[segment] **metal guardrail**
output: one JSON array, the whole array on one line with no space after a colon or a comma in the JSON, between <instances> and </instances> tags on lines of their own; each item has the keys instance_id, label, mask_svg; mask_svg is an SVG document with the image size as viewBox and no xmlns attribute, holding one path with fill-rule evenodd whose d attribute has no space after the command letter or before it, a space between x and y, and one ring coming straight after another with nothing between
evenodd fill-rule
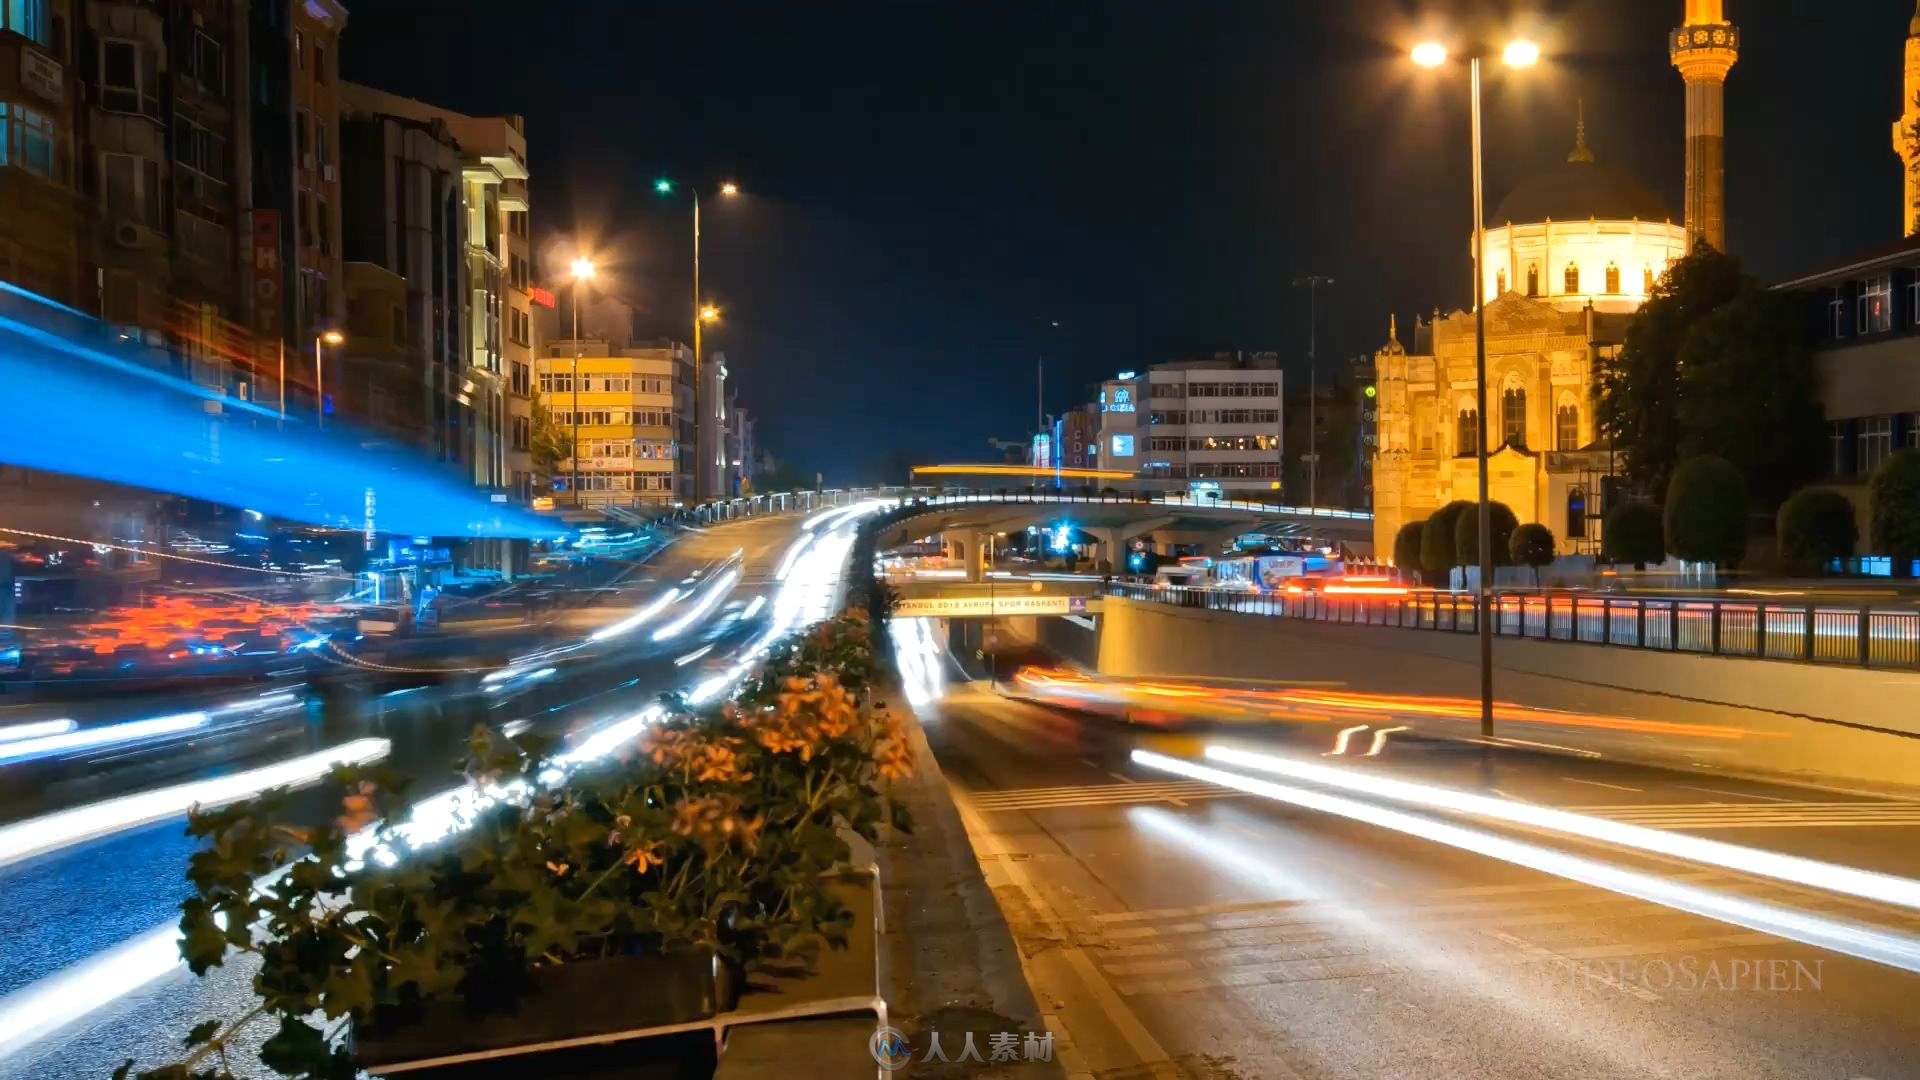
<instances>
[{"instance_id":1,"label":"metal guardrail","mask_svg":"<svg viewBox=\"0 0 1920 1080\"><path fill-rule=\"evenodd\" d=\"M845 506L872 499L924 499L931 507L975 503L1015 503L1115 505L1147 505L1208 510L1228 510L1341 520L1370 521L1371 513L1324 507L1305 507L1226 499L1204 499L1167 493L1074 493L981 488L881 486L771 493L715 501L675 511L667 520L691 521L702 524L772 513L803 512Z\"/></svg>"},{"instance_id":2,"label":"metal guardrail","mask_svg":"<svg viewBox=\"0 0 1920 1080\"><path fill-rule=\"evenodd\" d=\"M1494 633L1499 636L1699 654L1902 670L1920 669L1920 612L1713 598L1659 598L1546 591L1496 594L1493 601ZM1103 591L1122 598L1262 616L1459 633L1477 633L1475 597L1464 593L1417 591L1405 595L1302 593L1250 593L1203 587L1112 582Z\"/></svg>"}]
</instances>

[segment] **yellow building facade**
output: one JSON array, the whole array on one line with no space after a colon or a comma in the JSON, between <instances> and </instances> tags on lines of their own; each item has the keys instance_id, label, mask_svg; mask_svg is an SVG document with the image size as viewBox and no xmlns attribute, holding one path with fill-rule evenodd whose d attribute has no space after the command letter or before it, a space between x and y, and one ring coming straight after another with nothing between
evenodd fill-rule
<instances>
[{"instance_id":1,"label":"yellow building facade","mask_svg":"<svg viewBox=\"0 0 1920 1080\"><path fill-rule=\"evenodd\" d=\"M691 460L683 461L680 419L691 414L691 388L685 373L690 361L684 347L628 349L613 354L604 342L583 341L576 367L572 342L555 343L536 361L538 398L562 433L574 442L574 456L561 462L559 475L570 483L578 464L580 505L667 506L688 499ZM562 493L557 501L574 502L572 495Z\"/></svg>"},{"instance_id":2,"label":"yellow building facade","mask_svg":"<svg viewBox=\"0 0 1920 1080\"><path fill-rule=\"evenodd\" d=\"M1477 403L1475 321L1470 310L1417 319L1405 344L1391 322L1387 344L1375 354L1379 440L1373 460L1375 552L1387 556L1399 528L1456 499L1477 500L1478 469L1475 437L1487 441L1491 498L1510 507L1520 521L1547 524L1562 555L1598 552L1603 496L1619 466L1593 419L1598 374L1623 342L1628 321L1668 265L1688 251L1688 232L1670 219L1659 199L1634 179L1595 160L1581 132L1568 159L1517 187L1490 216L1484 276L1479 284L1485 298L1488 421L1482 425Z\"/></svg>"}]
</instances>

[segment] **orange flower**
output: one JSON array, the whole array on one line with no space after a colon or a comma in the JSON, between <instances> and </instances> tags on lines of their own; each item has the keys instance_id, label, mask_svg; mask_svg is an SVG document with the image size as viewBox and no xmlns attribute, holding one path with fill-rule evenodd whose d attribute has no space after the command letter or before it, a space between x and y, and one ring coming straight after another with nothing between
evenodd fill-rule
<instances>
[{"instance_id":1,"label":"orange flower","mask_svg":"<svg viewBox=\"0 0 1920 1080\"><path fill-rule=\"evenodd\" d=\"M632 867L639 873L644 873L652 867L663 865L665 846L663 842L656 841L630 848L623 857L622 862Z\"/></svg>"}]
</instances>

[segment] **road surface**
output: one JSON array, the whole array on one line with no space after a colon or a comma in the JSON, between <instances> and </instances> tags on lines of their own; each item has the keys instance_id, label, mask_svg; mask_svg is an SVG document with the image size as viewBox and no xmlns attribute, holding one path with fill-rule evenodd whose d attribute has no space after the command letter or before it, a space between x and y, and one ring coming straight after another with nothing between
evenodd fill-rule
<instances>
[{"instance_id":1,"label":"road surface","mask_svg":"<svg viewBox=\"0 0 1920 1080\"><path fill-rule=\"evenodd\" d=\"M977 854L1019 942L1038 998L1070 1044L1069 1067L1095 1077L1266 1078L1378 1077L1573 1078L1888 1078L1920 1076L1920 1036L1911 1017L1919 976L1380 827L1143 767L1129 759L1136 747L1196 759L1204 742L1223 740L1330 763L1324 727L1303 738L1254 732L1158 731L1002 697L961 674L949 657L947 696L919 710L934 751L957 796ZM1920 804L1545 756L1390 741L1380 756L1339 762L1367 775L1409 779L1904 874L1920 873ZM1822 892L1593 845L1523 834L1524 839L1730 895L1920 935L1920 917Z\"/></svg>"}]
</instances>

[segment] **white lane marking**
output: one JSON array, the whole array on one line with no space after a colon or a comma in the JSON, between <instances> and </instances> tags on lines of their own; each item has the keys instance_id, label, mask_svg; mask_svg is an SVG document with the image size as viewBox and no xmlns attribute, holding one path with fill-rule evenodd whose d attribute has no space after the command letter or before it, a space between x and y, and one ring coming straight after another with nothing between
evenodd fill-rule
<instances>
[{"instance_id":1,"label":"white lane marking","mask_svg":"<svg viewBox=\"0 0 1920 1080\"><path fill-rule=\"evenodd\" d=\"M1645 789L1562 776L1557 778L1566 782L1626 792L1643 793Z\"/></svg>"},{"instance_id":2,"label":"white lane marking","mask_svg":"<svg viewBox=\"0 0 1920 1080\"><path fill-rule=\"evenodd\" d=\"M1405 725L1380 729L1375 732L1370 746L1363 756L1372 757L1377 757L1387 744L1388 738L1392 733L1408 730Z\"/></svg>"},{"instance_id":3,"label":"white lane marking","mask_svg":"<svg viewBox=\"0 0 1920 1080\"><path fill-rule=\"evenodd\" d=\"M1343 729L1337 733L1333 749L1328 754L1333 755L1341 755L1345 754L1352 736L1357 733L1366 730L1369 725L1361 724Z\"/></svg>"},{"instance_id":4,"label":"white lane marking","mask_svg":"<svg viewBox=\"0 0 1920 1080\"><path fill-rule=\"evenodd\" d=\"M1496 787L1490 787L1488 790L1501 797L1514 802L1528 803L1528 800L1512 794Z\"/></svg>"},{"instance_id":5,"label":"white lane marking","mask_svg":"<svg viewBox=\"0 0 1920 1080\"><path fill-rule=\"evenodd\" d=\"M1678 788L1719 795L1727 795L1764 801L1785 803L1796 801L1791 799L1785 798L1711 788L1680 784L1671 785Z\"/></svg>"}]
</instances>

